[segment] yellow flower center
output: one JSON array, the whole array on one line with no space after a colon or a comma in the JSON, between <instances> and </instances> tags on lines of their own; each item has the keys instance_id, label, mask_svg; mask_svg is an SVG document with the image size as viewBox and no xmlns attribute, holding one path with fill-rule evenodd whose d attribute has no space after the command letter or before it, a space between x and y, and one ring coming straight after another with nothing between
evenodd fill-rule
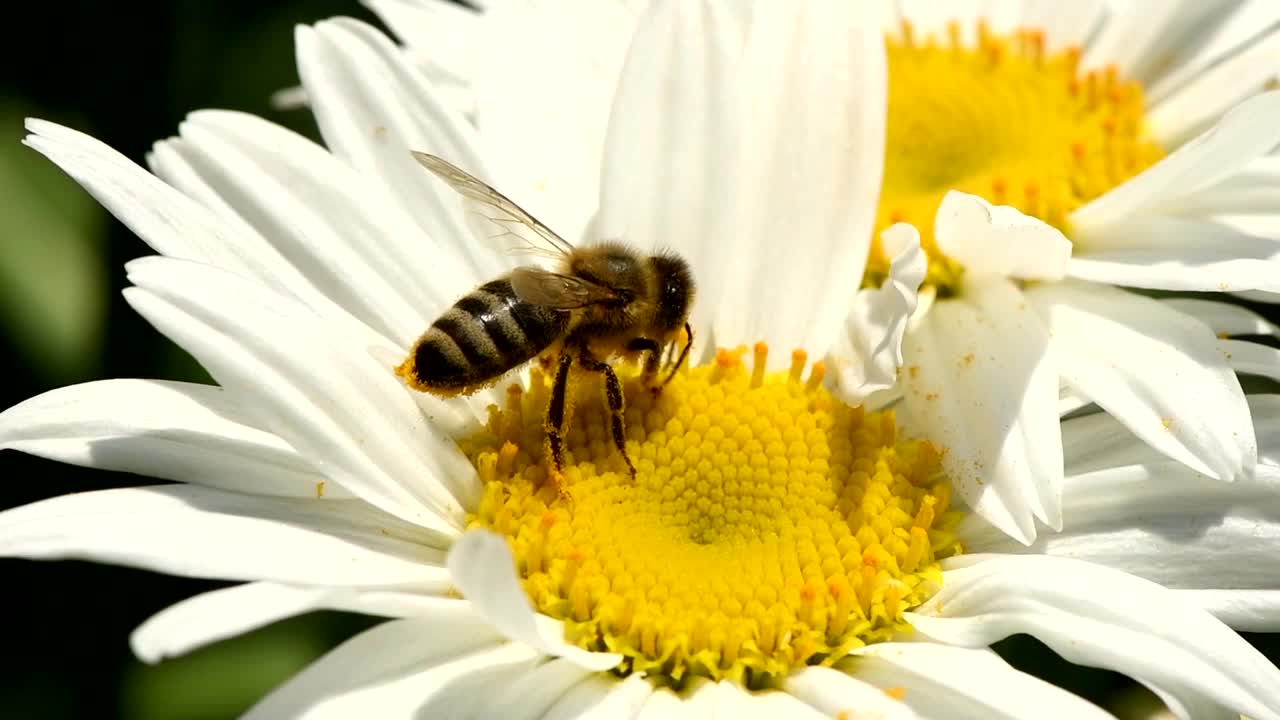
<instances>
[{"instance_id":1,"label":"yellow flower center","mask_svg":"<svg viewBox=\"0 0 1280 720\"><path fill-rule=\"evenodd\" d=\"M1114 68L1081 73L1077 47L1046 54L1043 33L1023 30L1006 37L992 35L979 24L977 45L961 43L958 24L951 24L948 38L919 41L905 21L900 36L887 38L889 78L885 170L866 283L878 286L888 271L888 260L879 244L879 232L895 222L910 222L920 229L929 264L927 281L944 293L953 290L964 268L940 252L933 236L934 215L944 194L953 189L979 195L994 203L1013 206L1070 234L1068 213L1160 160L1164 151L1146 133L1142 86L1119 77Z\"/></svg>"},{"instance_id":2,"label":"yellow flower center","mask_svg":"<svg viewBox=\"0 0 1280 720\"><path fill-rule=\"evenodd\" d=\"M835 400L822 386L823 366L816 363L806 379L804 353L795 354L790 372L764 373L767 348L759 343L750 368L741 360L747 348L720 352L713 363L681 373L656 397L640 384L634 368L620 367L626 398L627 450L639 473L633 482L611 442L599 378L587 375L573 381L574 420L568 438L564 475L571 498L563 499L545 479L542 416L550 392L545 374L535 369L528 393L513 385L505 409L492 408L487 428L459 442L487 488L472 524L507 536L524 588L537 611L565 622L567 640L587 649L622 653L622 672L641 672L679 682L687 674L736 679L749 685L805 664L833 663L851 649L910 630L902 614L932 596L942 580L937 558L961 551L952 530L961 513L948 509L951 493L932 445L899 437L892 412L868 413Z\"/></svg>"}]
</instances>

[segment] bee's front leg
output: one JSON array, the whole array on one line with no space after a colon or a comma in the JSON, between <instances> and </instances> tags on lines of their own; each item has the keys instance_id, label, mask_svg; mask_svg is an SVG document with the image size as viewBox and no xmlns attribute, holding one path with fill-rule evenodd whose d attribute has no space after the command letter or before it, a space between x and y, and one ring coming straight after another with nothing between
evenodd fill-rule
<instances>
[{"instance_id":1,"label":"bee's front leg","mask_svg":"<svg viewBox=\"0 0 1280 720\"><path fill-rule=\"evenodd\" d=\"M624 415L625 407L622 386L612 367L608 363L598 360L584 346L580 351L577 361L584 369L602 374L605 382L605 400L610 416L611 436L618 451L622 456L627 466L631 479L635 481L637 472L626 450Z\"/></svg>"},{"instance_id":2,"label":"bee's front leg","mask_svg":"<svg viewBox=\"0 0 1280 720\"><path fill-rule=\"evenodd\" d=\"M660 392L663 387L670 383L686 360L690 351L693 340L693 331L690 323L685 322L685 342L669 373L662 383L653 389L655 393Z\"/></svg>"},{"instance_id":3,"label":"bee's front leg","mask_svg":"<svg viewBox=\"0 0 1280 720\"><path fill-rule=\"evenodd\" d=\"M644 352L646 355L641 377L642 384L656 394L660 388L654 383L660 370L663 347L656 341L650 338L638 337L628 342L626 349L630 352Z\"/></svg>"}]
</instances>

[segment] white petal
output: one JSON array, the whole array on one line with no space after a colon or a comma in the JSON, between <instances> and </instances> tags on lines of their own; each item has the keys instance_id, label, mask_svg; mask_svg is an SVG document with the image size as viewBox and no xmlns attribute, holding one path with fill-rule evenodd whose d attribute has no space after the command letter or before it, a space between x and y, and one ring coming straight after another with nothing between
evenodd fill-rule
<instances>
[{"instance_id":1,"label":"white petal","mask_svg":"<svg viewBox=\"0 0 1280 720\"><path fill-rule=\"evenodd\" d=\"M1189 194L1179 201L1179 214L1185 217L1209 217L1247 235L1256 235L1274 240L1279 236L1276 231L1276 209L1280 199L1280 157L1268 155L1256 159L1215 183Z\"/></svg>"},{"instance_id":2,"label":"white petal","mask_svg":"<svg viewBox=\"0 0 1280 720\"><path fill-rule=\"evenodd\" d=\"M1154 104L1146 115L1154 138L1164 147L1176 147L1208 127L1228 109L1265 86L1266 82L1274 77L1280 65L1280 32L1273 31L1213 67L1204 69L1187 78L1189 82L1168 97Z\"/></svg>"},{"instance_id":3,"label":"white petal","mask_svg":"<svg viewBox=\"0 0 1280 720\"><path fill-rule=\"evenodd\" d=\"M435 153L483 178L490 176L477 149L480 142L466 122L442 101L432 86L386 37L368 25L349 19L338 19L296 29L296 38L299 71L327 146L361 173L374 191L396 200L417 222L421 231L442 245L452 243L467 261L471 280L495 277L510 268L510 259L482 243L476 243L464 220L456 194L437 181L412 158L410 150Z\"/></svg>"},{"instance_id":4,"label":"white petal","mask_svg":"<svg viewBox=\"0 0 1280 720\"><path fill-rule=\"evenodd\" d=\"M442 608L447 609L466 601L431 596L422 593L344 588L291 586L268 582L254 582L204 593L170 606L149 618L131 634L130 643L135 655L144 662L151 663L180 655L205 645L248 632L279 620L319 609L336 609L392 617L422 616Z\"/></svg>"},{"instance_id":5,"label":"white petal","mask_svg":"<svg viewBox=\"0 0 1280 720\"><path fill-rule=\"evenodd\" d=\"M1112 416L1100 412L1069 419L1062 424L1066 470L1070 476L1129 465L1156 464L1166 462L1168 458L1127 430ZM1280 465L1280 395L1266 394L1254 394L1247 397L1259 451L1260 464Z\"/></svg>"},{"instance_id":6,"label":"white petal","mask_svg":"<svg viewBox=\"0 0 1280 720\"><path fill-rule=\"evenodd\" d=\"M50 158L81 184L108 210L157 251L165 255L204 262L245 277L254 278L277 290L297 298L352 334L368 333L370 341L376 340L375 334L318 290L260 235L243 226L238 227L218 217L211 211L144 170L104 144L84 134L44 121L31 119L26 122L31 134L23 142Z\"/></svg>"},{"instance_id":7,"label":"white petal","mask_svg":"<svg viewBox=\"0 0 1280 720\"><path fill-rule=\"evenodd\" d=\"M889 720L914 720L920 717L909 705L892 698L880 687L848 673L828 667L810 666L793 672L782 679L782 688L817 710L832 717L839 717L841 712L851 719L862 715Z\"/></svg>"},{"instance_id":8,"label":"white petal","mask_svg":"<svg viewBox=\"0 0 1280 720\"><path fill-rule=\"evenodd\" d=\"M193 354L219 383L240 397L253 398L256 419L318 465L336 483L386 511L447 534L461 527L462 509L478 497L478 479L453 442L428 425L389 367L380 365L316 317L262 287L195 263L150 257L128 264L130 279L139 286L125 291L128 302L165 334Z\"/></svg>"},{"instance_id":9,"label":"white petal","mask_svg":"<svg viewBox=\"0 0 1280 720\"><path fill-rule=\"evenodd\" d=\"M1219 339L1216 343L1226 363L1237 372L1257 375L1280 381L1280 349L1258 343L1236 340L1227 340Z\"/></svg>"},{"instance_id":10,"label":"white petal","mask_svg":"<svg viewBox=\"0 0 1280 720\"><path fill-rule=\"evenodd\" d=\"M23 142L52 160L88 191L108 210L142 239L162 254L205 262L253 277L268 279L284 262L259 240L240 236L205 208L147 172L124 156L90 136L43 120L27 119L26 128L31 133Z\"/></svg>"},{"instance_id":11,"label":"white petal","mask_svg":"<svg viewBox=\"0 0 1280 720\"><path fill-rule=\"evenodd\" d=\"M1198 189L1209 186L1226 177L1280 144L1280 124L1273 121L1280 113L1280 90L1256 95L1232 109L1214 127L1182 146L1155 165L1073 212L1070 221L1078 251L1082 248L1095 249L1096 237L1111 225L1143 211L1166 210L1176 214L1179 198Z\"/></svg>"},{"instance_id":12,"label":"white petal","mask_svg":"<svg viewBox=\"0 0 1280 720\"><path fill-rule=\"evenodd\" d=\"M475 11L464 5L436 0L362 0L396 35L406 47L420 51L419 56L428 61L423 71L437 84L466 85L474 73L475 65L478 61L476 50L477 35L492 19L487 15L483 23Z\"/></svg>"},{"instance_id":13,"label":"white petal","mask_svg":"<svg viewBox=\"0 0 1280 720\"><path fill-rule=\"evenodd\" d=\"M1234 10L1224 14L1223 21L1208 25L1197 41L1186 48L1190 52L1181 57L1165 76L1145 89L1144 94L1150 104L1155 104L1175 93L1189 81L1203 73L1206 68L1213 68L1241 52L1246 51L1268 35L1280 19L1280 8L1268 0L1242 0L1235 4Z\"/></svg>"},{"instance_id":14,"label":"white petal","mask_svg":"<svg viewBox=\"0 0 1280 720\"><path fill-rule=\"evenodd\" d=\"M1087 257L1073 258L1068 273L1076 279L1097 283L1145 289L1198 292L1228 292L1241 293L1253 291L1280 292L1280 280L1275 261L1246 258L1220 248L1204 248L1184 252L1175 260L1171 260L1167 251L1127 250L1093 253Z\"/></svg>"},{"instance_id":15,"label":"white petal","mask_svg":"<svg viewBox=\"0 0 1280 720\"><path fill-rule=\"evenodd\" d=\"M962 32L973 33L972 29L963 26L972 25L978 14L976 0L963 0L946 4L927 0L898 0L895 4L899 5L901 17L910 22L915 35L922 38L933 37L936 41L947 37L947 25L950 20L956 20Z\"/></svg>"},{"instance_id":16,"label":"white petal","mask_svg":"<svg viewBox=\"0 0 1280 720\"><path fill-rule=\"evenodd\" d=\"M545 713L575 686L589 677L596 677L594 673L564 658L552 658L533 670L520 676L510 683L485 694L475 712L475 718L501 718L505 720L537 720L545 717Z\"/></svg>"},{"instance_id":17,"label":"white petal","mask_svg":"<svg viewBox=\"0 0 1280 720\"><path fill-rule=\"evenodd\" d=\"M896 383L898 368L903 365L902 342L909 321L917 308L917 295L927 268L927 259L921 250L919 232L908 224L896 224L882 233L882 245L892 258L887 278L879 288L858 291L845 327L829 357L829 362L836 370L836 378L843 395L849 404L862 404L871 393L889 389Z\"/></svg>"},{"instance_id":18,"label":"white petal","mask_svg":"<svg viewBox=\"0 0 1280 720\"><path fill-rule=\"evenodd\" d=\"M427 323L412 307L388 291L387 283L370 272L359 255L350 252L331 230L333 208L341 208L344 198L313 206L294 192L303 182L280 183L266 175L234 147L185 125L187 137L159 142L150 158L157 174L182 191L206 205L240 234L271 244L315 290L385 338L406 344L413 328L419 330Z\"/></svg>"},{"instance_id":19,"label":"white petal","mask_svg":"<svg viewBox=\"0 0 1280 720\"><path fill-rule=\"evenodd\" d=\"M654 693L654 687L648 679L634 674L622 680L596 672L569 690L542 716L541 720L565 720L628 719L636 717L640 710Z\"/></svg>"},{"instance_id":20,"label":"white petal","mask_svg":"<svg viewBox=\"0 0 1280 720\"><path fill-rule=\"evenodd\" d=\"M448 581L442 552L434 549L431 535L355 500L326 502L245 495L195 486L169 485L90 492L57 497L0 513L0 556L40 559L84 559L139 567L181 576L234 580L270 580L283 583L365 586L414 585L426 591L443 591Z\"/></svg>"},{"instance_id":21,"label":"white petal","mask_svg":"<svg viewBox=\"0 0 1280 720\"><path fill-rule=\"evenodd\" d=\"M1259 464L1255 478L1220 484L1173 462L1166 462L1120 466L1067 477L1063 494L1064 514L1070 520L1060 533L1042 536L1029 548L1020 547L991 529L984 530L969 522L959 530L971 551L1040 554L1084 560L1122 570L1171 588L1275 590L1280 571L1280 559L1273 550L1280 541L1280 467Z\"/></svg>"},{"instance_id":22,"label":"white petal","mask_svg":"<svg viewBox=\"0 0 1280 720\"><path fill-rule=\"evenodd\" d=\"M801 720L828 720L829 716L788 693L776 689L754 690L747 690L735 681L723 680L716 684L714 712L709 717L722 718L742 718L746 720L772 720L776 718L783 718Z\"/></svg>"},{"instance_id":23,"label":"white petal","mask_svg":"<svg viewBox=\"0 0 1280 720\"><path fill-rule=\"evenodd\" d=\"M1053 52L1070 47L1083 47L1103 16L1107 3L1103 0L1088 0L1066 3L1056 0L1023 0L1018 3L1021 11L1019 26L1039 29L1046 33L1045 42L1046 51Z\"/></svg>"},{"instance_id":24,"label":"white petal","mask_svg":"<svg viewBox=\"0 0 1280 720\"><path fill-rule=\"evenodd\" d=\"M852 301L852 292L865 267L883 167L887 74L882 32L875 17L842 0L796 3L789 0L774 0L756 5L738 70L737 99L724 131L735 144L721 178L732 204L707 210L724 214L728 233L711 236L725 265L711 265L711 271L726 273L725 293L716 303L715 342L727 348L764 339L780 348L805 348L811 357L822 357L833 345ZM785 365L786 352L773 354L770 360Z\"/></svg>"},{"instance_id":25,"label":"white petal","mask_svg":"<svg viewBox=\"0 0 1280 720\"><path fill-rule=\"evenodd\" d=\"M448 687L459 673L474 672L472 679L492 682L513 664L517 667L533 663L527 648L502 643L489 626L464 606L429 617L391 621L359 634L324 656L255 705L244 717L248 720L346 718L367 716L373 708L378 718L456 717L452 715L425 716L418 713L426 701Z\"/></svg>"},{"instance_id":26,"label":"white petal","mask_svg":"<svg viewBox=\"0 0 1280 720\"><path fill-rule=\"evenodd\" d=\"M709 331L724 279L725 253L735 247L736 238L715 236L730 200L726 173L733 147L725 126L734 110L735 60L740 56L744 30L738 17L724 3L699 1L661 4L642 16L621 74L608 125L607 143L603 150L598 231L605 238L620 238L647 250L667 246L682 254L690 263L699 286L691 320L703 354L715 349Z\"/></svg>"},{"instance_id":27,"label":"white petal","mask_svg":"<svg viewBox=\"0 0 1280 720\"><path fill-rule=\"evenodd\" d=\"M310 140L278 126L244 113L206 111L192 114L182 126L182 140L169 141L172 147L187 159L200 182L181 187L190 194L203 190L202 201L237 222L246 223L272 242L292 264L337 303L399 344L407 345L425 329L426 325L474 283L453 243L439 244L424 236L410 217L391 200L370 190L367 180Z\"/></svg>"},{"instance_id":28,"label":"white petal","mask_svg":"<svg viewBox=\"0 0 1280 720\"><path fill-rule=\"evenodd\" d=\"M1078 252L1068 264L1068 275L1079 279L1122 286L1156 289L1219 292L1238 292L1248 290L1280 291L1280 244L1268 238L1249 235L1227 223L1211 220L1156 216L1146 216L1107 227L1104 234L1092 238L1095 244L1104 243L1110 247Z\"/></svg>"},{"instance_id":29,"label":"white petal","mask_svg":"<svg viewBox=\"0 0 1280 720\"><path fill-rule=\"evenodd\" d=\"M668 717L695 720L702 718L719 718L718 710L723 690L720 684L703 678L696 678L697 682L686 683L678 692L680 703L678 712L662 713L655 711L662 706L655 703L660 691L653 694L640 716L640 720L648 720Z\"/></svg>"},{"instance_id":30,"label":"white petal","mask_svg":"<svg viewBox=\"0 0 1280 720\"><path fill-rule=\"evenodd\" d=\"M902 376L905 410L943 454L943 465L957 492L980 515L1022 542L1030 542L1036 535L1033 515L1055 528L1061 526L1059 498L1062 469L1061 443L1058 425L1058 378L1047 352L1049 337L1042 323L1011 282L1001 277L969 278L959 298L937 302L904 342L905 368Z\"/></svg>"},{"instance_id":31,"label":"white petal","mask_svg":"<svg viewBox=\"0 0 1280 720\"><path fill-rule=\"evenodd\" d=\"M1180 46L1187 44L1187 38L1222 16L1226 7L1236 0L1146 0L1133 4L1113 4L1113 13L1101 27L1097 35L1091 39L1080 62L1081 71L1098 70L1111 66L1116 67L1120 75L1148 83L1157 78Z\"/></svg>"},{"instance_id":32,"label":"white petal","mask_svg":"<svg viewBox=\"0 0 1280 720\"><path fill-rule=\"evenodd\" d=\"M1084 700L1045 681L1011 667L995 653L985 649L969 649L928 642L888 642L854 650L849 658L837 664L838 668L873 686L900 689L903 704L923 718L955 718L960 717L1019 720L1023 718L1110 719L1110 715Z\"/></svg>"},{"instance_id":33,"label":"white petal","mask_svg":"<svg viewBox=\"0 0 1280 720\"><path fill-rule=\"evenodd\" d=\"M945 571L942 589L908 619L922 633L941 642L968 647L982 647L1019 632L1033 635L1070 662L1109 669L1131 676L1185 709L1231 711L1257 718L1280 718L1280 670L1224 624L1160 586L1125 573L1076 560L1037 556L965 556L965 566Z\"/></svg>"},{"instance_id":34,"label":"white petal","mask_svg":"<svg viewBox=\"0 0 1280 720\"><path fill-rule=\"evenodd\" d=\"M935 224L937 244L943 253L964 265L969 272L1001 275L1033 280L1057 280L1063 277L1072 252L1071 242L1058 230L1009 206L993 206L980 197L951 190L946 194L938 208Z\"/></svg>"},{"instance_id":35,"label":"white petal","mask_svg":"<svg viewBox=\"0 0 1280 720\"><path fill-rule=\"evenodd\" d=\"M636 23L635 12L618 2L557 1L536 3L506 3L484 14L483 32L476 42L481 59L475 70L476 122L504 193L571 241L599 239L583 236L599 201L605 137L622 66ZM655 120L640 139L640 151L649 156L629 170L640 176L654 159L652 151L666 124L696 113L697 105L686 104L676 97L663 102L627 109L640 114L639 120ZM697 82L699 56L685 56L680 69L685 78L668 78L673 84ZM662 108L680 108L680 112L662 112Z\"/></svg>"},{"instance_id":36,"label":"white petal","mask_svg":"<svg viewBox=\"0 0 1280 720\"><path fill-rule=\"evenodd\" d=\"M1239 305L1223 302L1192 298L1166 298L1161 300L1163 304L1185 315L1195 318L1209 327L1211 331L1220 336L1231 335L1265 335L1280 336L1280 328L1258 314Z\"/></svg>"},{"instance_id":37,"label":"white petal","mask_svg":"<svg viewBox=\"0 0 1280 720\"><path fill-rule=\"evenodd\" d=\"M280 438L251 425L246 410L219 387L177 382L113 379L60 388L22 402L0 414L0 448L14 449L61 462L257 494L338 499L353 497L339 486L324 483L325 477Z\"/></svg>"},{"instance_id":38,"label":"white petal","mask_svg":"<svg viewBox=\"0 0 1280 720\"><path fill-rule=\"evenodd\" d=\"M1072 389L1068 387L1060 387L1059 392L1059 401L1058 406L1059 416L1063 417L1092 404L1091 400L1077 393Z\"/></svg>"},{"instance_id":39,"label":"white petal","mask_svg":"<svg viewBox=\"0 0 1280 720\"><path fill-rule=\"evenodd\" d=\"M309 102L305 90L300 86L282 88L270 94L269 103L272 109L283 112L308 108Z\"/></svg>"},{"instance_id":40,"label":"white petal","mask_svg":"<svg viewBox=\"0 0 1280 720\"><path fill-rule=\"evenodd\" d=\"M1025 295L1042 315L1054 336L1051 348L1064 381L1105 409L1141 438L1166 455L1214 477L1228 481L1249 473L1256 461L1257 448L1246 400L1236 377L1217 349L1215 337L1204 324L1175 312L1155 300L1105 286L1061 283L1039 286Z\"/></svg>"},{"instance_id":41,"label":"white petal","mask_svg":"<svg viewBox=\"0 0 1280 720\"><path fill-rule=\"evenodd\" d=\"M465 533L454 545L449 554L448 565L455 584L478 612L485 616L507 637L538 649L546 654L566 658L590 670L605 670L616 666L623 658L619 654L590 652L564 642L563 624L546 616L535 613L515 573L515 562L504 538L491 532L477 530Z\"/></svg>"},{"instance_id":42,"label":"white petal","mask_svg":"<svg viewBox=\"0 0 1280 720\"><path fill-rule=\"evenodd\" d=\"M1173 591L1181 598L1204 609L1232 628L1242 632L1280 633L1280 590L1275 589L1249 590L1212 590L1192 589Z\"/></svg>"}]
</instances>

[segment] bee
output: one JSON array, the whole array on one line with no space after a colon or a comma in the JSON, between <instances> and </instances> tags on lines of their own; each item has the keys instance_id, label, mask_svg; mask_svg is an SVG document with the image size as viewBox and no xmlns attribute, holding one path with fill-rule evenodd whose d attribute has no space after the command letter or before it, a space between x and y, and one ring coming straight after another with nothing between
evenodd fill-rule
<instances>
[{"instance_id":1,"label":"bee","mask_svg":"<svg viewBox=\"0 0 1280 720\"><path fill-rule=\"evenodd\" d=\"M623 387L608 360L616 355L645 355L641 381L655 393L660 392L686 360L694 337L688 318L696 287L688 264L673 252L645 255L616 242L597 242L575 247L489 185L437 156L414 152L419 163L466 198L497 214L488 218L528 245L527 249L552 258L559 264L555 271L524 265L469 292L434 322L418 340L396 372L414 389L442 396L473 393L558 345L551 393L544 418L545 454L557 490L564 494L562 470L565 439L573 410L567 399L569 376L574 366L602 376L611 437L634 481L637 470L626 452ZM676 354L682 330L686 341ZM662 379L664 355L668 368Z\"/></svg>"}]
</instances>

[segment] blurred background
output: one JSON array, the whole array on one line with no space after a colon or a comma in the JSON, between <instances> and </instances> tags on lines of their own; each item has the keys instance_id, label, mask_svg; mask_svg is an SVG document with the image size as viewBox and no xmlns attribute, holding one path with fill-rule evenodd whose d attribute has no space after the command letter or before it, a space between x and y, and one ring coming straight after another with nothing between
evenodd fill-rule
<instances>
[{"instance_id":1,"label":"blurred background","mask_svg":"<svg viewBox=\"0 0 1280 720\"><path fill-rule=\"evenodd\" d=\"M132 312L121 298L124 262L149 253L149 249L43 157L21 145L23 117L38 116L90 133L140 164L153 141L172 135L188 111L211 107L250 111L313 137L318 135L307 111L274 111L268 100L274 91L297 84L292 47L292 27L336 14L377 21L354 0L299 0L265 3L252 0L174 0L167 4L72 2L19 3L8 8L0 53L0 334L7 370L0 385L0 409L62 385L115 376L208 381L202 369ZM270 689L328 648L376 621L338 613L320 613L284 622L157 666L142 665L131 656L127 637L140 622L170 604L222 585L86 563L2 560L4 607L10 618L4 644L6 672L0 674L0 718L114 718L209 720L234 717ZM1122 677L1069 665L1032 639L1016 636L998 647L1008 660L1085 696L1125 718L1151 717L1158 704ZM139 477L85 470L3 450L0 459L0 510L72 492L146 483ZM1248 638L1278 661L1280 645L1271 635Z\"/></svg>"}]
</instances>

